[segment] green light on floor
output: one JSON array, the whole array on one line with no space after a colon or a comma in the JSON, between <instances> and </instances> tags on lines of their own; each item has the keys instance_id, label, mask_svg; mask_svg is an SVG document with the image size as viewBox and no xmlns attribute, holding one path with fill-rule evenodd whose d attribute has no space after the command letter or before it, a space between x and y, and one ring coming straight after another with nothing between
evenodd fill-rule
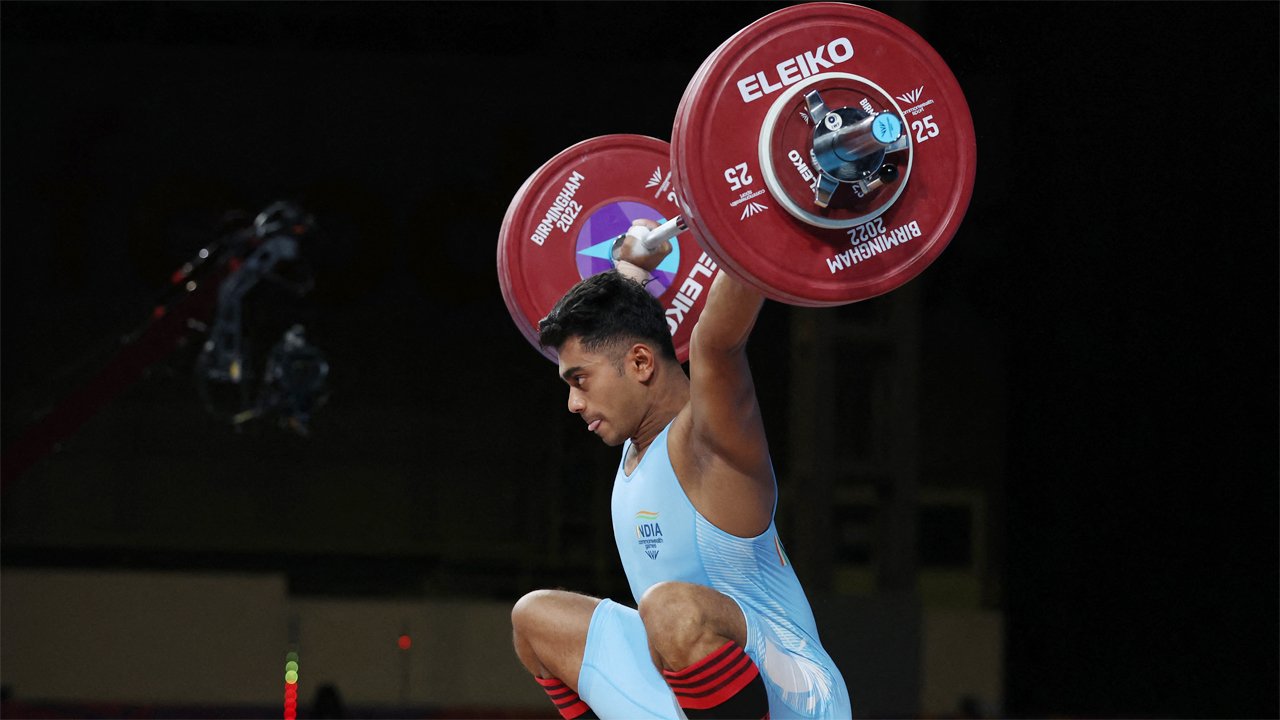
<instances>
[{"instance_id":1,"label":"green light on floor","mask_svg":"<svg viewBox=\"0 0 1280 720\"><path fill-rule=\"evenodd\" d=\"M285 680L287 684L296 684L298 677L298 673L294 670L288 670L285 674Z\"/></svg>"},{"instance_id":2,"label":"green light on floor","mask_svg":"<svg viewBox=\"0 0 1280 720\"><path fill-rule=\"evenodd\" d=\"M286 671L291 671L296 673L299 668L298 662L295 660L289 660L286 664Z\"/></svg>"}]
</instances>

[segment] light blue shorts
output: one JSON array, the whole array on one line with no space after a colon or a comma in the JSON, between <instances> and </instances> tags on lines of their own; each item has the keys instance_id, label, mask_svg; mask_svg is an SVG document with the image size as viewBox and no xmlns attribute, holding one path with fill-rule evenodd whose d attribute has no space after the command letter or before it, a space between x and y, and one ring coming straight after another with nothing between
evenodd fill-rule
<instances>
[{"instance_id":1,"label":"light blue shorts","mask_svg":"<svg viewBox=\"0 0 1280 720\"><path fill-rule=\"evenodd\" d=\"M578 694L602 720L613 718L649 718L684 719L683 715L672 692L651 660L645 629L637 611L603 598L597 606L590 621L578 685Z\"/></svg>"},{"instance_id":2,"label":"light blue shorts","mask_svg":"<svg viewBox=\"0 0 1280 720\"><path fill-rule=\"evenodd\" d=\"M637 611L603 598L592 614L579 679L578 694L602 720L614 718L654 718L681 719L685 717L669 687L651 660L645 629ZM821 647L808 648L809 652L801 654L789 649L756 614L740 604L748 630L746 653L761 671L770 703L770 717L774 720L785 718L851 718L850 704L843 678Z\"/></svg>"}]
</instances>

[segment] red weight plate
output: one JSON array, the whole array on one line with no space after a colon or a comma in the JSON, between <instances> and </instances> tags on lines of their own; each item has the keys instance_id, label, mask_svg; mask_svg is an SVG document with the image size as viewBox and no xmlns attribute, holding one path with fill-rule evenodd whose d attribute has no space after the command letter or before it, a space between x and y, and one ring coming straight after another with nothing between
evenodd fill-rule
<instances>
[{"instance_id":1,"label":"red weight plate","mask_svg":"<svg viewBox=\"0 0 1280 720\"><path fill-rule=\"evenodd\" d=\"M672 129L672 162L686 220L720 264L774 299L801 305L823 306L844 304L886 293L915 277L942 252L956 231L971 198L976 164L976 142L968 106L953 74L934 50L907 26L874 10L840 3L810 3L786 8L758 20L729 39L706 60L685 91ZM839 105L896 111L909 135L909 147L888 157L903 170L898 180L860 198L843 186L827 210L814 205L803 169L817 175L808 147L801 147L805 132L803 91L817 90L831 109ZM801 205L812 217L801 220L783 201ZM773 165L767 185L764 159ZM796 149L802 162L792 163Z\"/></svg>"},{"instance_id":2,"label":"red weight plate","mask_svg":"<svg viewBox=\"0 0 1280 720\"><path fill-rule=\"evenodd\" d=\"M570 287L581 279L612 268L610 253L613 239L627 230L635 219L646 218L661 222L680 214L672 183L669 145L661 140L637 135L608 135L580 142L552 158L529 177L510 203L501 227L497 251L498 274L503 296L514 321L531 344L552 361L557 360L554 350L538 346L538 323ZM691 331L705 303L707 289L717 267L690 230L672 239L673 252L660 264L647 288L662 303L679 360L686 361Z\"/></svg>"}]
</instances>

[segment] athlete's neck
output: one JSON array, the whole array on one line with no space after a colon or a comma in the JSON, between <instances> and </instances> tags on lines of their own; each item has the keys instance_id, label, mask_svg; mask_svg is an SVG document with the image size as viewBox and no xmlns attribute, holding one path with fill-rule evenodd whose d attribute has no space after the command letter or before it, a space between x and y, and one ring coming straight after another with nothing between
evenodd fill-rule
<instances>
[{"instance_id":1,"label":"athlete's neck","mask_svg":"<svg viewBox=\"0 0 1280 720\"><path fill-rule=\"evenodd\" d=\"M637 457L642 456L652 442L686 405L689 399L689 379L678 365L664 363L663 368L655 378L649 406L636 431L631 437L633 452Z\"/></svg>"}]
</instances>

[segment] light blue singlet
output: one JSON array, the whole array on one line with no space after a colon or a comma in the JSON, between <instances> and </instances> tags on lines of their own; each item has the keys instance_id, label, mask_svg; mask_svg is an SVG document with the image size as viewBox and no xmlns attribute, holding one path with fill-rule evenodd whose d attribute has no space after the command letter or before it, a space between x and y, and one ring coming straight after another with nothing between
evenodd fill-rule
<instances>
[{"instance_id":1,"label":"light blue singlet","mask_svg":"<svg viewBox=\"0 0 1280 720\"><path fill-rule=\"evenodd\" d=\"M637 604L648 588L661 581L682 581L710 587L733 599L743 611L748 631L746 652L764 676L770 703L770 718L851 717L851 710L843 678L820 643L812 611L778 537L773 521L757 538L741 538L722 531L696 511L677 480L667 451L669 424L656 438L630 477L623 468L631 443L627 441L615 478L612 499L613 531L622 562Z\"/></svg>"}]
</instances>

